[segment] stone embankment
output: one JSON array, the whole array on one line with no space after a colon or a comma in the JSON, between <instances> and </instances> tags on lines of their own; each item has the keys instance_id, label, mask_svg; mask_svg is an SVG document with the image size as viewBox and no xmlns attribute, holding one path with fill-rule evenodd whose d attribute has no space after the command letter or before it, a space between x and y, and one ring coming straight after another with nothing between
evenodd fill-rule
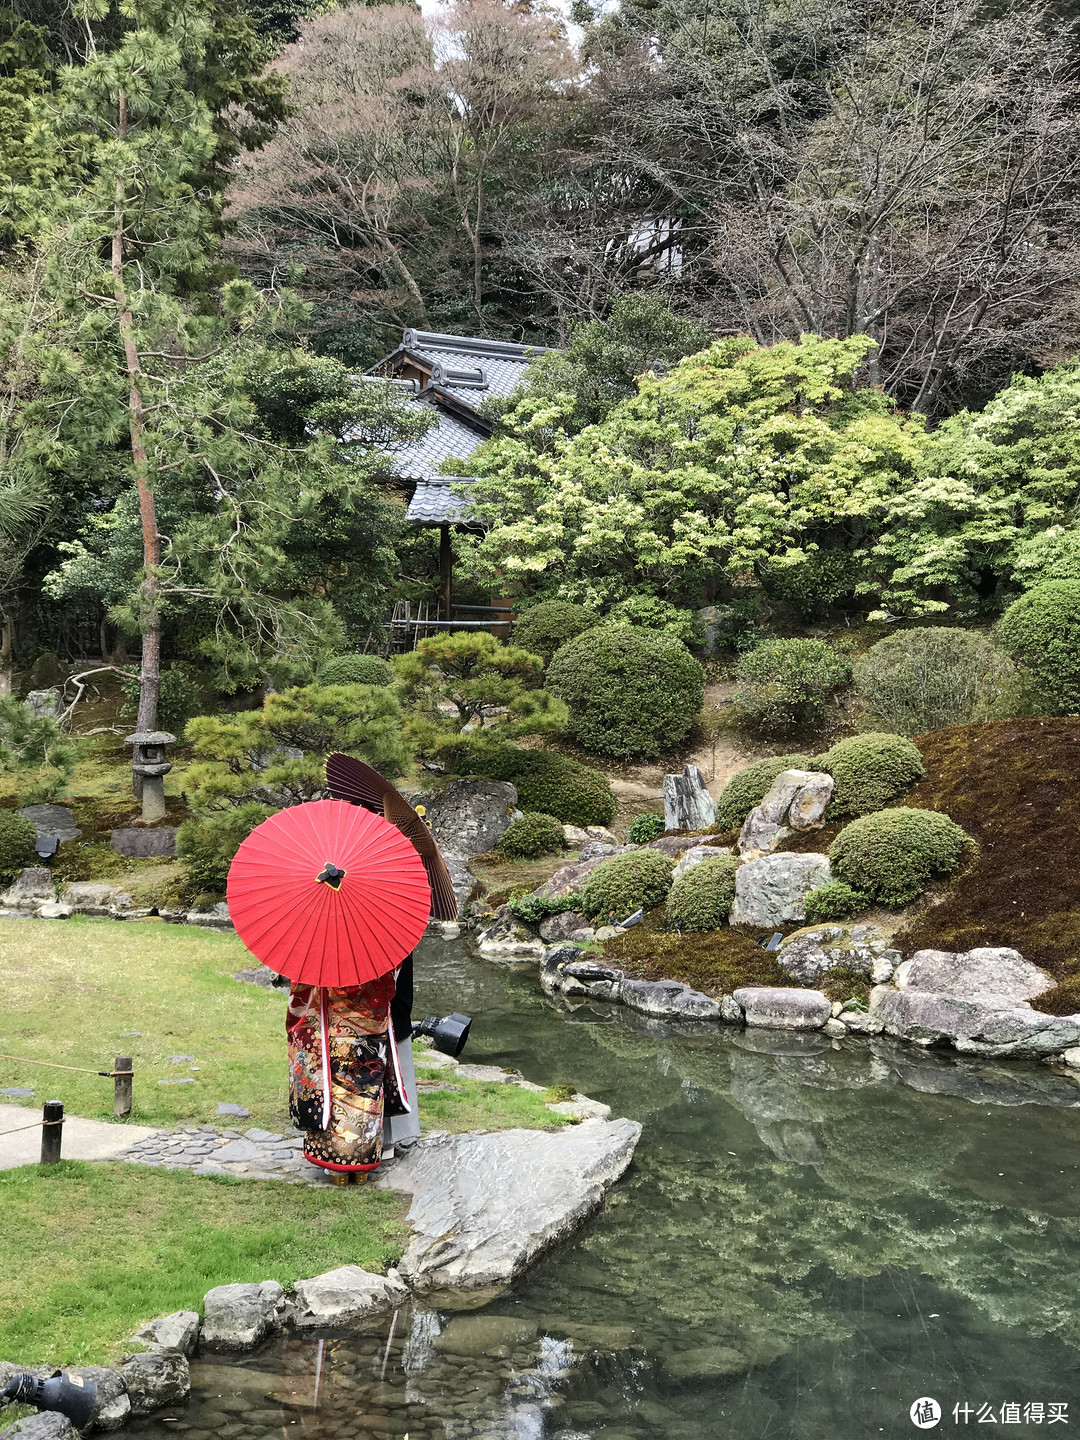
<instances>
[{"instance_id":1,"label":"stone embankment","mask_svg":"<svg viewBox=\"0 0 1080 1440\"><path fill-rule=\"evenodd\" d=\"M654 1019L677 1022L742 1024L752 1028L822 1031L832 1037L885 1035L921 1046L950 1046L960 1053L991 1057L1060 1061L1080 1068L1080 1014L1056 1016L1033 1010L1030 1001L1053 987L1055 981L1012 948L985 947L957 953L923 949L905 961L869 926L821 925L794 932L777 950L777 963L800 984L789 987L744 987L716 1000L675 981L646 982L633 979L573 943L548 948L540 964L540 982L547 993L569 999L622 1003ZM811 985L835 968L862 973L871 983L869 1007L854 1001L835 1003Z\"/></svg>"}]
</instances>

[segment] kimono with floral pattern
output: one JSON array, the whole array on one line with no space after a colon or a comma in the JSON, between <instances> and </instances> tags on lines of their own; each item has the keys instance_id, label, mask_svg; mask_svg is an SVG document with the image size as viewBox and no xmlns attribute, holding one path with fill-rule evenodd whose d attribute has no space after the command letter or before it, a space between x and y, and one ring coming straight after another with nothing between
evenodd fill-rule
<instances>
[{"instance_id":1,"label":"kimono with floral pattern","mask_svg":"<svg viewBox=\"0 0 1080 1440\"><path fill-rule=\"evenodd\" d=\"M290 1112L294 1125L305 1131L304 1154L311 1163L337 1171L373 1171L381 1160L384 1116L407 1113L412 1106L401 1092L388 1015L395 988L394 973L360 986L339 989L292 984L286 1021L290 1078Z\"/></svg>"}]
</instances>

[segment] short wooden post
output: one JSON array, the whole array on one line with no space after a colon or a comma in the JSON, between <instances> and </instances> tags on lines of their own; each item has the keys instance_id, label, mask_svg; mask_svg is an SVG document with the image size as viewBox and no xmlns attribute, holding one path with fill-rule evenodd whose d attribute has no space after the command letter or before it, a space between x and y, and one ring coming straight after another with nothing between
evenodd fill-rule
<instances>
[{"instance_id":1,"label":"short wooden post","mask_svg":"<svg viewBox=\"0 0 1080 1440\"><path fill-rule=\"evenodd\" d=\"M61 1158L62 1132L64 1116L63 1102L56 1100L45 1101L43 1109L42 1139L41 1143L40 1164L48 1164L57 1163Z\"/></svg>"},{"instance_id":2,"label":"short wooden post","mask_svg":"<svg viewBox=\"0 0 1080 1440\"><path fill-rule=\"evenodd\" d=\"M114 1058L114 1117L124 1118L130 1115L132 1107L133 1064L131 1056L121 1056Z\"/></svg>"}]
</instances>

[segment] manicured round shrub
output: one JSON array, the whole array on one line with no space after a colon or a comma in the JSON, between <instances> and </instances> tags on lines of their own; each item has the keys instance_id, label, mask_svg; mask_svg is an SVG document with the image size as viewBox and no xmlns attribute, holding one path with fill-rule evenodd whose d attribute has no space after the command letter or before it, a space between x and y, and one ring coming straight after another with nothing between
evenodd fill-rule
<instances>
[{"instance_id":1,"label":"manicured round shrub","mask_svg":"<svg viewBox=\"0 0 1080 1440\"><path fill-rule=\"evenodd\" d=\"M671 888L673 862L658 851L646 849L613 857L601 863L585 880L581 894L581 906L583 914L606 921L613 918L617 921L625 919L640 908L648 910L662 904Z\"/></svg>"},{"instance_id":2,"label":"manicured round shrub","mask_svg":"<svg viewBox=\"0 0 1080 1440\"><path fill-rule=\"evenodd\" d=\"M794 753L761 760L734 775L724 788L717 806L716 825L722 829L740 828L750 811L761 802L777 775L788 769L821 770L820 764L806 755Z\"/></svg>"},{"instance_id":3,"label":"manicured round shrub","mask_svg":"<svg viewBox=\"0 0 1080 1440\"><path fill-rule=\"evenodd\" d=\"M835 787L826 819L837 819L866 815L879 810L909 789L926 774L918 748L907 738L885 732L869 732L842 740L813 762L814 767L834 776Z\"/></svg>"},{"instance_id":4,"label":"manicured round shrub","mask_svg":"<svg viewBox=\"0 0 1080 1440\"><path fill-rule=\"evenodd\" d=\"M659 632L621 625L607 625L585 632L561 647L552 659L547 672L547 689L567 704L570 710L569 732L586 748L598 754L624 758L654 758L667 753L685 737L704 700L704 671L682 643Z\"/></svg>"},{"instance_id":5,"label":"manicured round shrub","mask_svg":"<svg viewBox=\"0 0 1080 1440\"><path fill-rule=\"evenodd\" d=\"M249 802L224 812L185 821L178 830L176 840L176 854L183 861L186 874L185 888L190 895L207 894L224 894L230 864L238 848L247 835L271 813L265 806Z\"/></svg>"},{"instance_id":6,"label":"manicured round shrub","mask_svg":"<svg viewBox=\"0 0 1080 1440\"><path fill-rule=\"evenodd\" d=\"M805 916L808 922L836 921L848 919L867 909L870 902L863 893L842 880L833 880L807 894L804 901Z\"/></svg>"},{"instance_id":7,"label":"manicured round shrub","mask_svg":"<svg viewBox=\"0 0 1080 1440\"><path fill-rule=\"evenodd\" d=\"M999 624L999 639L1010 655L1028 669L1041 708L1048 715L1074 715L1080 713L1080 581L1063 580L1045 582L1014 601L1006 610Z\"/></svg>"},{"instance_id":8,"label":"manicured round shrub","mask_svg":"<svg viewBox=\"0 0 1080 1440\"><path fill-rule=\"evenodd\" d=\"M739 657L735 667L738 684L734 698L735 707L752 729L762 734L786 735L799 730L814 730L823 722L826 703L836 691L851 682L851 661L826 642L812 639L791 638L764 641Z\"/></svg>"},{"instance_id":9,"label":"manicured round shrub","mask_svg":"<svg viewBox=\"0 0 1080 1440\"><path fill-rule=\"evenodd\" d=\"M34 862L37 832L34 823L9 809L0 809L0 879L11 881L21 868Z\"/></svg>"},{"instance_id":10,"label":"manicured round shrub","mask_svg":"<svg viewBox=\"0 0 1080 1440\"><path fill-rule=\"evenodd\" d=\"M568 602L555 600L540 602L519 617L513 629L513 645L539 656L548 664L554 654L563 644L597 625L601 620L597 611Z\"/></svg>"},{"instance_id":11,"label":"manicured round shrub","mask_svg":"<svg viewBox=\"0 0 1080 1440\"><path fill-rule=\"evenodd\" d=\"M627 834L627 843L642 845L647 845L664 833L666 829L666 823L664 815L656 812L647 812L635 818L628 827Z\"/></svg>"},{"instance_id":12,"label":"manicured round shrub","mask_svg":"<svg viewBox=\"0 0 1080 1440\"><path fill-rule=\"evenodd\" d=\"M392 668L385 659L374 655L351 654L335 656L323 664L319 673L319 684L326 685L359 684L377 686L389 685L394 677Z\"/></svg>"},{"instance_id":13,"label":"manicured round shrub","mask_svg":"<svg viewBox=\"0 0 1080 1440\"><path fill-rule=\"evenodd\" d=\"M854 673L855 689L880 718L902 735L917 735L948 726L988 720L1016 674L1008 657L984 635L969 631L939 627L918 627L889 636L873 645L856 663Z\"/></svg>"},{"instance_id":14,"label":"manicured round shrub","mask_svg":"<svg viewBox=\"0 0 1080 1440\"><path fill-rule=\"evenodd\" d=\"M830 847L829 856L834 874L872 901L899 908L918 896L933 875L947 876L955 871L966 849L973 843L962 828L941 812L903 808L894 808L863 816L843 828Z\"/></svg>"},{"instance_id":15,"label":"manicured round shrub","mask_svg":"<svg viewBox=\"0 0 1080 1440\"><path fill-rule=\"evenodd\" d=\"M531 859L554 853L564 848L565 844L561 822L550 815L538 812L525 812L520 818L513 820L495 847L503 854L511 858Z\"/></svg>"},{"instance_id":16,"label":"manicured round shrub","mask_svg":"<svg viewBox=\"0 0 1080 1440\"><path fill-rule=\"evenodd\" d=\"M735 880L738 864L736 857L719 855L714 859L707 859L685 871L674 880L666 904L666 917L669 928L692 932L705 932L719 929L728 918L735 896Z\"/></svg>"},{"instance_id":17,"label":"manicured round shrub","mask_svg":"<svg viewBox=\"0 0 1080 1440\"><path fill-rule=\"evenodd\" d=\"M518 803L522 808L547 814L564 823L580 826L610 824L616 812L616 798L606 777L596 769L559 753L508 746L476 759L477 774L514 784L518 793Z\"/></svg>"}]
</instances>

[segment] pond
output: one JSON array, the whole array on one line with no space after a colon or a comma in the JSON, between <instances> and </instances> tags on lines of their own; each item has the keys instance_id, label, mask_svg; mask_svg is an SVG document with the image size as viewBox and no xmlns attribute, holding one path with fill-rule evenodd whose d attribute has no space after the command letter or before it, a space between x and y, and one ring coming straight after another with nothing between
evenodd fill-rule
<instances>
[{"instance_id":1,"label":"pond","mask_svg":"<svg viewBox=\"0 0 1080 1440\"><path fill-rule=\"evenodd\" d=\"M538 989L534 968L496 966L474 957L467 942L426 939L418 960L417 1011L474 1013L469 1059L519 1068L531 1080L571 1085L645 1125L634 1164L593 1224L514 1286L476 1309L474 1297L437 1296L382 1318L360 1334L291 1335L240 1359L216 1357L194 1364L192 1403L173 1418L141 1422L126 1433L144 1440L182 1432L186 1440L406 1436L413 1440L650 1440L759 1440L833 1440L976 1427L980 1436L1011 1436L1053 1423L1080 1424L1077 1359L1080 1342L1080 1084L1044 1066L969 1061L877 1040L833 1042L822 1036L733 1030L678 1037L617 1007L556 1008ZM913 1426L909 1408L923 1396L937 1401L941 1424Z\"/></svg>"}]
</instances>

